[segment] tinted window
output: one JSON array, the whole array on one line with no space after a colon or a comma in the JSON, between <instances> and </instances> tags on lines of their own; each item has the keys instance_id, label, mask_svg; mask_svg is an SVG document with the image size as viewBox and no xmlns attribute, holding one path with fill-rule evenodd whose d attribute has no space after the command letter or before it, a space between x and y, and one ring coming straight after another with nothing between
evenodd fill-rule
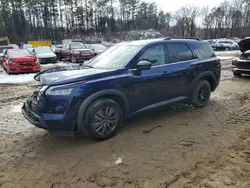
<instances>
[{"instance_id":1,"label":"tinted window","mask_svg":"<svg viewBox=\"0 0 250 188\"><path fill-rule=\"evenodd\" d=\"M215 57L214 51L213 50L210 44L206 42L196 42L198 43L194 43L190 44L190 46L195 53L197 56L198 54L199 59L201 59Z\"/></svg>"},{"instance_id":2,"label":"tinted window","mask_svg":"<svg viewBox=\"0 0 250 188\"><path fill-rule=\"evenodd\" d=\"M151 62L153 66L162 65L166 63L166 59L164 47L163 45L155 45L153 46L152 46L147 49L144 52L139 59L139 61L141 60L145 60Z\"/></svg>"},{"instance_id":3,"label":"tinted window","mask_svg":"<svg viewBox=\"0 0 250 188\"><path fill-rule=\"evenodd\" d=\"M168 44L168 51L167 51L169 58L169 63L173 63L182 61L186 61L190 60L195 59L194 55L193 54L187 45L183 43L171 43L173 44Z\"/></svg>"}]
</instances>

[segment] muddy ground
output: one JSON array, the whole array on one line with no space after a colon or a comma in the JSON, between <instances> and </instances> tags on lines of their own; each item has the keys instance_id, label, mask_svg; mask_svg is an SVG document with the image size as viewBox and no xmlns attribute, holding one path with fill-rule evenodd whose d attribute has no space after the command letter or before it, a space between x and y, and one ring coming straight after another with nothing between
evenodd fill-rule
<instances>
[{"instance_id":1,"label":"muddy ground","mask_svg":"<svg viewBox=\"0 0 250 188\"><path fill-rule=\"evenodd\" d=\"M124 127L117 136L109 140L102 142L91 141L82 137L68 138L58 137L36 128L29 124L23 117L20 110L22 102L34 90L36 86L20 85L0 85L0 182L0 187L9 188L13 187L18 188L56 188L60 187L81 188L111 187L116 188L195 188L201 187L222 188L235 187L239 188L250 187L250 83L250 77L234 78L230 70L230 61L223 61L222 77L220 86L212 96L209 107L201 109L194 109L190 106L184 104L167 107L143 114L125 122ZM115 164L116 160L123 163Z\"/></svg>"}]
</instances>

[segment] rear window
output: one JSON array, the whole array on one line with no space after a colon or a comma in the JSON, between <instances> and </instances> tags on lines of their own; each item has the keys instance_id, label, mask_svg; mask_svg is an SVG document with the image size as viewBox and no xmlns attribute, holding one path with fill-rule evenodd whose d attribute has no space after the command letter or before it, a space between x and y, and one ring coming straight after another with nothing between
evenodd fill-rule
<instances>
[{"instance_id":1,"label":"rear window","mask_svg":"<svg viewBox=\"0 0 250 188\"><path fill-rule=\"evenodd\" d=\"M169 58L168 61L169 63L173 63L178 62L191 60L193 59L197 59L194 56L192 52L189 48L185 43L172 43L168 44L168 52L167 50L168 58Z\"/></svg>"},{"instance_id":2,"label":"rear window","mask_svg":"<svg viewBox=\"0 0 250 188\"><path fill-rule=\"evenodd\" d=\"M194 52L199 58L200 59L215 57L214 51L213 50L209 43L205 42L198 42L194 43L188 44L192 49Z\"/></svg>"}]
</instances>

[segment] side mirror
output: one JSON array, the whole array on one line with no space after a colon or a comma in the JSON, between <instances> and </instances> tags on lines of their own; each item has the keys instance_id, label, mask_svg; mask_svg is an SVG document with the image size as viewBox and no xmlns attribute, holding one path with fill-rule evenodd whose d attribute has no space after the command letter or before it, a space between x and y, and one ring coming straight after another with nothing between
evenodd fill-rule
<instances>
[{"instance_id":1,"label":"side mirror","mask_svg":"<svg viewBox=\"0 0 250 188\"><path fill-rule=\"evenodd\" d=\"M151 69L152 65L152 63L148 61L139 61L136 66L136 69L139 70L147 70Z\"/></svg>"}]
</instances>

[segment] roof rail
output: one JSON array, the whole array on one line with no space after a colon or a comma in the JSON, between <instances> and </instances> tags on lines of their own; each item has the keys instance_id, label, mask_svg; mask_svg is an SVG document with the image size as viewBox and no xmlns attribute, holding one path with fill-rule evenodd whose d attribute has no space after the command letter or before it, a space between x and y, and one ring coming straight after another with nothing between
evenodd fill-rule
<instances>
[{"instance_id":1,"label":"roof rail","mask_svg":"<svg viewBox=\"0 0 250 188\"><path fill-rule=\"evenodd\" d=\"M195 37L188 37L178 36L175 36L171 37L167 37L163 40L179 39L188 39L200 41L200 39Z\"/></svg>"}]
</instances>

